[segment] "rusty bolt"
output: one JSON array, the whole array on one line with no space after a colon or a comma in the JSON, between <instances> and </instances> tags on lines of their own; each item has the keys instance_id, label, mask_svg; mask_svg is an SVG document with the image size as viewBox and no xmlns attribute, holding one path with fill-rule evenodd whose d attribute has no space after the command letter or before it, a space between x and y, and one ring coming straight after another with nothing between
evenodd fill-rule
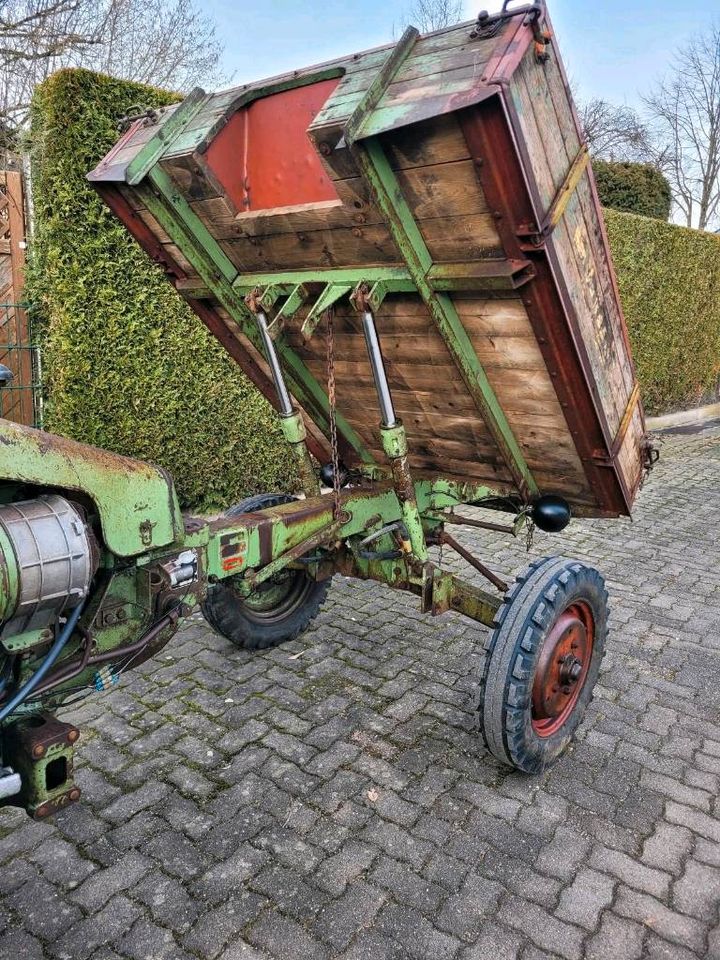
<instances>
[{"instance_id":1,"label":"rusty bolt","mask_svg":"<svg viewBox=\"0 0 720 960\"><path fill-rule=\"evenodd\" d=\"M45 746L41 744L36 744L32 750L32 756L35 758L40 758L44 755L45 751Z\"/></svg>"},{"instance_id":2,"label":"rusty bolt","mask_svg":"<svg viewBox=\"0 0 720 960\"><path fill-rule=\"evenodd\" d=\"M329 156L332 152L332 147L326 142L321 142L319 145L319 151L322 156Z\"/></svg>"},{"instance_id":3,"label":"rusty bolt","mask_svg":"<svg viewBox=\"0 0 720 960\"><path fill-rule=\"evenodd\" d=\"M70 801L77 801L80 797L81 793L79 788L75 787L70 790L69 797Z\"/></svg>"},{"instance_id":4,"label":"rusty bolt","mask_svg":"<svg viewBox=\"0 0 720 960\"><path fill-rule=\"evenodd\" d=\"M72 743L76 742L79 736L79 730L74 729L69 731L67 736L68 742Z\"/></svg>"},{"instance_id":5,"label":"rusty bolt","mask_svg":"<svg viewBox=\"0 0 720 960\"><path fill-rule=\"evenodd\" d=\"M357 227L353 228L352 232L355 237L361 238L363 235L363 231L360 227Z\"/></svg>"}]
</instances>

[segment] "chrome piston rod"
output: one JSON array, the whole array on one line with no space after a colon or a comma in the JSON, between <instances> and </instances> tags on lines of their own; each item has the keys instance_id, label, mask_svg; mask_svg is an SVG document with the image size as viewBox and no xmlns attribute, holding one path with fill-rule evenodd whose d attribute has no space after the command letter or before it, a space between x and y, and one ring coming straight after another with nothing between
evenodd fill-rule
<instances>
[{"instance_id":1,"label":"chrome piston rod","mask_svg":"<svg viewBox=\"0 0 720 960\"><path fill-rule=\"evenodd\" d=\"M266 315L260 309L254 314L263 343L265 353L271 372L278 398L280 415L286 417L293 415L293 407L274 343L269 333Z\"/></svg>"},{"instance_id":2,"label":"chrome piston rod","mask_svg":"<svg viewBox=\"0 0 720 960\"><path fill-rule=\"evenodd\" d=\"M363 320L363 330L379 402L382 426L387 427L392 427L396 425L397 421L378 337L374 316L371 310L363 310L362 314Z\"/></svg>"}]
</instances>

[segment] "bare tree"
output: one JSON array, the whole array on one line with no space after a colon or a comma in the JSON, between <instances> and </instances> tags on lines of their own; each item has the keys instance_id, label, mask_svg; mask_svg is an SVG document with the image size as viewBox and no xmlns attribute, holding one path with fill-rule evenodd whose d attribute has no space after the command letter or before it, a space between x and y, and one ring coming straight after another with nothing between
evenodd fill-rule
<instances>
[{"instance_id":1,"label":"bare tree","mask_svg":"<svg viewBox=\"0 0 720 960\"><path fill-rule=\"evenodd\" d=\"M65 66L83 66L121 78L185 91L196 84L215 81L222 49L212 21L195 7L194 0L0 0L0 136L7 143L24 123L34 87L56 69Z\"/></svg>"},{"instance_id":2,"label":"bare tree","mask_svg":"<svg viewBox=\"0 0 720 960\"><path fill-rule=\"evenodd\" d=\"M649 160L650 147L648 131L636 112L628 106L613 104L605 100L595 98L578 103L579 116L584 135L594 157L612 161L630 162L634 161L645 162Z\"/></svg>"},{"instance_id":3,"label":"bare tree","mask_svg":"<svg viewBox=\"0 0 720 960\"><path fill-rule=\"evenodd\" d=\"M718 222L720 215L720 25L715 25L703 36L697 38L676 54L672 72L644 101L657 143L664 145L667 154L664 171L672 186L675 206L687 225L707 229Z\"/></svg>"},{"instance_id":4,"label":"bare tree","mask_svg":"<svg viewBox=\"0 0 720 960\"><path fill-rule=\"evenodd\" d=\"M414 0L403 17L404 25L412 24L418 28L422 34L445 28L459 22L463 19L463 7L462 0Z\"/></svg>"}]
</instances>

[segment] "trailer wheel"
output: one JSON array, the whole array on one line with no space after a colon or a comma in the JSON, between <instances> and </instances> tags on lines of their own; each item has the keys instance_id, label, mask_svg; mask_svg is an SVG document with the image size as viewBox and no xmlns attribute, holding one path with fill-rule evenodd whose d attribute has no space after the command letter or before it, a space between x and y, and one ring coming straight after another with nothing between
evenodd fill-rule
<instances>
[{"instance_id":1,"label":"trailer wheel","mask_svg":"<svg viewBox=\"0 0 720 960\"><path fill-rule=\"evenodd\" d=\"M316 616L329 591L330 579L321 582L313 580L302 569L286 569L262 584L249 596L241 596L233 587L233 577L210 587L202 609L204 616L214 629L241 649L250 650L264 649L295 638L305 630ZM230 508L224 516L231 518L293 501L296 497L279 493L267 493L248 498Z\"/></svg>"},{"instance_id":2,"label":"trailer wheel","mask_svg":"<svg viewBox=\"0 0 720 960\"><path fill-rule=\"evenodd\" d=\"M494 756L502 762L527 773L538 773L556 761L568 744L581 721L592 696L604 650L607 627L607 593L601 573L580 562L558 557L536 561L521 575L506 596L496 618L481 681L480 720L486 744Z\"/></svg>"}]
</instances>

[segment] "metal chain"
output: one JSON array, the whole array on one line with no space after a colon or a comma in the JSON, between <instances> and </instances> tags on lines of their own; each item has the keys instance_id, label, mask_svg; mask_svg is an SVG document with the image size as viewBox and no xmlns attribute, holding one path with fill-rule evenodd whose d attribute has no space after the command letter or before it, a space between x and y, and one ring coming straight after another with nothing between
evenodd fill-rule
<instances>
[{"instance_id":1,"label":"metal chain","mask_svg":"<svg viewBox=\"0 0 720 960\"><path fill-rule=\"evenodd\" d=\"M331 453L333 472L333 517L337 520L341 512L340 499L340 482L339 459L337 436L336 413L336 392L334 346L334 312L331 306L325 311L326 323L327 375Z\"/></svg>"}]
</instances>

